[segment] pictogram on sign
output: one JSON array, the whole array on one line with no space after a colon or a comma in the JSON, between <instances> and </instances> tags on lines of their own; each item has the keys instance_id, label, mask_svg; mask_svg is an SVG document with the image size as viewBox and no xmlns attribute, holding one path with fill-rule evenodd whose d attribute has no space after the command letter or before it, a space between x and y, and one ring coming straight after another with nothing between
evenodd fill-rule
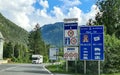
<instances>
[{"instance_id":1,"label":"pictogram on sign","mask_svg":"<svg viewBox=\"0 0 120 75\"><path fill-rule=\"evenodd\" d=\"M72 37L74 35L74 31L73 30L69 30L68 32L68 36Z\"/></svg>"},{"instance_id":2,"label":"pictogram on sign","mask_svg":"<svg viewBox=\"0 0 120 75\"><path fill-rule=\"evenodd\" d=\"M64 54L64 58L66 58L70 55L67 53L66 53Z\"/></svg>"},{"instance_id":3,"label":"pictogram on sign","mask_svg":"<svg viewBox=\"0 0 120 75\"><path fill-rule=\"evenodd\" d=\"M74 37L72 38L71 38L70 42L71 40L71 44L73 44L73 45L77 43L77 39Z\"/></svg>"},{"instance_id":4,"label":"pictogram on sign","mask_svg":"<svg viewBox=\"0 0 120 75\"><path fill-rule=\"evenodd\" d=\"M64 54L64 58L69 58L67 57L73 58L71 57L77 58L78 57L78 53L74 53L70 52L72 53L66 53Z\"/></svg>"}]
</instances>

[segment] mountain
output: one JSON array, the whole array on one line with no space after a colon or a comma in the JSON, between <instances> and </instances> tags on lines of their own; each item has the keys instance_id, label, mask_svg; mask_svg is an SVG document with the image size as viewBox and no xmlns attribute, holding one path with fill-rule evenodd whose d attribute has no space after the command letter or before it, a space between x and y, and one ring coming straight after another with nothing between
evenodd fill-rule
<instances>
[{"instance_id":1,"label":"mountain","mask_svg":"<svg viewBox=\"0 0 120 75\"><path fill-rule=\"evenodd\" d=\"M11 41L9 42L19 43L26 44L27 42L28 32L15 24L14 23L7 19L0 13L0 31L5 39L6 42Z\"/></svg>"},{"instance_id":2,"label":"mountain","mask_svg":"<svg viewBox=\"0 0 120 75\"><path fill-rule=\"evenodd\" d=\"M63 43L63 22L56 22L58 23L44 25L41 29L42 35L42 37L45 42L45 43L50 44L57 47L61 47Z\"/></svg>"}]
</instances>

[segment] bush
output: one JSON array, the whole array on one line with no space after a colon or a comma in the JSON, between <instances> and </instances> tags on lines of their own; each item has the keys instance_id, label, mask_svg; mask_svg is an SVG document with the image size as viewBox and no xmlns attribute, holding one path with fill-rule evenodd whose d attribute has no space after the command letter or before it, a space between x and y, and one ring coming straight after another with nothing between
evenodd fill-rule
<instances>
[{"instance_id":1,"label":"bush","mask_svg":"<svg viewBox=\"0 0 120 75\"><path fill-rule=\"evenodd\" d=\"M106 35L105 38L105 60L103 64L103 72L106 73L111 73L120 72L120 40L115 37L114 35L112 36Z\"/></svg>"}]
</instances>

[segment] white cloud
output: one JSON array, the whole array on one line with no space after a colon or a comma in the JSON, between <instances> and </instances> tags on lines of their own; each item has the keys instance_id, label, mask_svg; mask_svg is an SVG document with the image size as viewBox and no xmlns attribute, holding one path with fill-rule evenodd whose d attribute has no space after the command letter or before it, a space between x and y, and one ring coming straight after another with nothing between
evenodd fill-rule
<instances>
[{"instance_id":1,"label":"white cloud","mask_svg":"<svg viewBox=\"0 0 120 75\"><path fill-rule=\"evenodd\" d=\"M68 17L71 18L78 18L78 22L81 23L82 13L82 12L79 8L75 7L69 9Z\"/></svg>"},{"instance_id":2,"label":"white cloud","mask_svg":"<svg viewBox=\"0 0 120 75\"><path fill-rule=\"evenodd\" d=\"M30 24L29 26L30 23L28 15L30 15L34 10L34 8L32 6L33 3L35 3L35 0L11 0L13 1L9 0L0 0L0 11L4 16L12 21L21 27L27 30L30 30L27 28L30 28Z\"/></svg>"},{"instance_id":3,"label":"white cloud","mask_svg":"<svg viewBox=\"0 0 120 75\"><path fill-rule=\"evenodd\" d=\"M34 25L37 23L39 23L41 27L42 26L45 24L53 23L58 22L64 21L62 20L65 18L77 18L79 19L79 23L80 25L82 24L86 24L86 23L90 18L94 19L96 13L99 11L96 5L93 5L91 8L90 12L86 13L82 12L82 10L80 8L76 7L82 3L78 0L60 0L63 1L64 5L62 6L54 6L52 11L51 9L49 13L47 10L49 7L48 1L46 0L39 0L40 5L44 8L42 9L35 9L33 6L33 4L37 1L35 0L11 0L13 1L9 0L0 0L0 12L6 17L21 27L29 31L29 30L33 29ZM68 13L64 12L65 10L62 8L66 6L67 12Z\"/></svg>"},{"instance_id":4,"label":"white cloud","mask_svg":"<svg viewBox=\"0 0 120 75\"><path fill-rule=\"evenodd\" d=\"M77 6L77 5L81 4L80 0L60 0L62 1L64 6L67 7Z\"/></svg>"},{"instance_id":5,"label":"white cloud","mask_svg":"<svg viewBox=\"0 0 120 75\"><path fill-rule=\"evenodd\" d=\"M54 10L52 12L55 16L56 18L60 18L64 17L64 15L61 9L61 8L54 6Z\"/></svg>"},{"instance_id":6,"label":"white cloud","mask_svg":"<svg viewBox=\"0 0 120 75\"><path fill-rule=\"evenodd\" d=\"M83 22L84 20L87 22L84 23L84 22L82 23L87 24L85 23L88 22L89 19L93 19L94 20L97 13L100 12L97 6L96 5L92 5L91 10L90 12L86 13L83 14L83 18L84 16Z\"/></svg>"},{"instance_id":7,"label":"white cloud","mask_svg":"<svg viewBox=\"0 0 120 75\"><path fill-rule=\"evenodd\" d=\"M49 5L47 0L40 0L40 2L39 2L41 6L43 6L45 8L49 8Z\"/></svg>"},{"instance_id":8,"label":"white cloud","mask_svg":"<svg viewBox=\"0 0 120 75\"><path fill-rule=\"evenodd\" d=\"M61 7L63 10L64 13L66 11L69 10L69 8L71 8L77 6L81 4L80 0L59 0L63 2L63 5Z\"/></svg>"}]
</instances>

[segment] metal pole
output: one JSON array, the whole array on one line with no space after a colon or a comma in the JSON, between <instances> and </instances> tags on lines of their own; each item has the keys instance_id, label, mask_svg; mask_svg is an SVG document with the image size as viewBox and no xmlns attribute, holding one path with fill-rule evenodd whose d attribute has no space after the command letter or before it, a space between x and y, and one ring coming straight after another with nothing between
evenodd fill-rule
<instances>
[{"instance_id":1,"label":"metal pole","mask_svg":"<svg viewBox=\"0 0 120 75\"><path fill-rule=\"evenodd\" d=\"M56 55L57 65L57 70L58 72L58 68L59 64L58 65L59 62L58 51L56 51Z\"/></svg>"},{"instance_id":2,"label":"metal pole","mask_svg":"<svg viewBox=\"0 0 120 75\"><path fill-rule=\"evenodd\" d=\"M86 60L84 60L84 74L86 75Z\"/></svg>"},{"instance_id":3,"label":"metal pole","mask_svg":"<svg viewBox=\"0 0 120 75\"><path fill-rule=\"evenodd\" d=\"M77 73L77 60L75 60L75 73Z\"/></svg>"},{"instance_id":4,"label":"metal pole","mask_svg":"<svg viewBox=\"0 0 120 75\"><path fill-rule=\"evenodd\" d=\"M68 61L66 59L66 72L68 72Z\"/></svg>"},{"instance_id":5,"label":"metal pole","mask_svg":"<svg viewBox=\"0 0 120 75\"><path fill-rule=\"evenodd\" d=\"M100 60L98 60L98 75L100 75Z\"/></svg>"}]
</instances>

